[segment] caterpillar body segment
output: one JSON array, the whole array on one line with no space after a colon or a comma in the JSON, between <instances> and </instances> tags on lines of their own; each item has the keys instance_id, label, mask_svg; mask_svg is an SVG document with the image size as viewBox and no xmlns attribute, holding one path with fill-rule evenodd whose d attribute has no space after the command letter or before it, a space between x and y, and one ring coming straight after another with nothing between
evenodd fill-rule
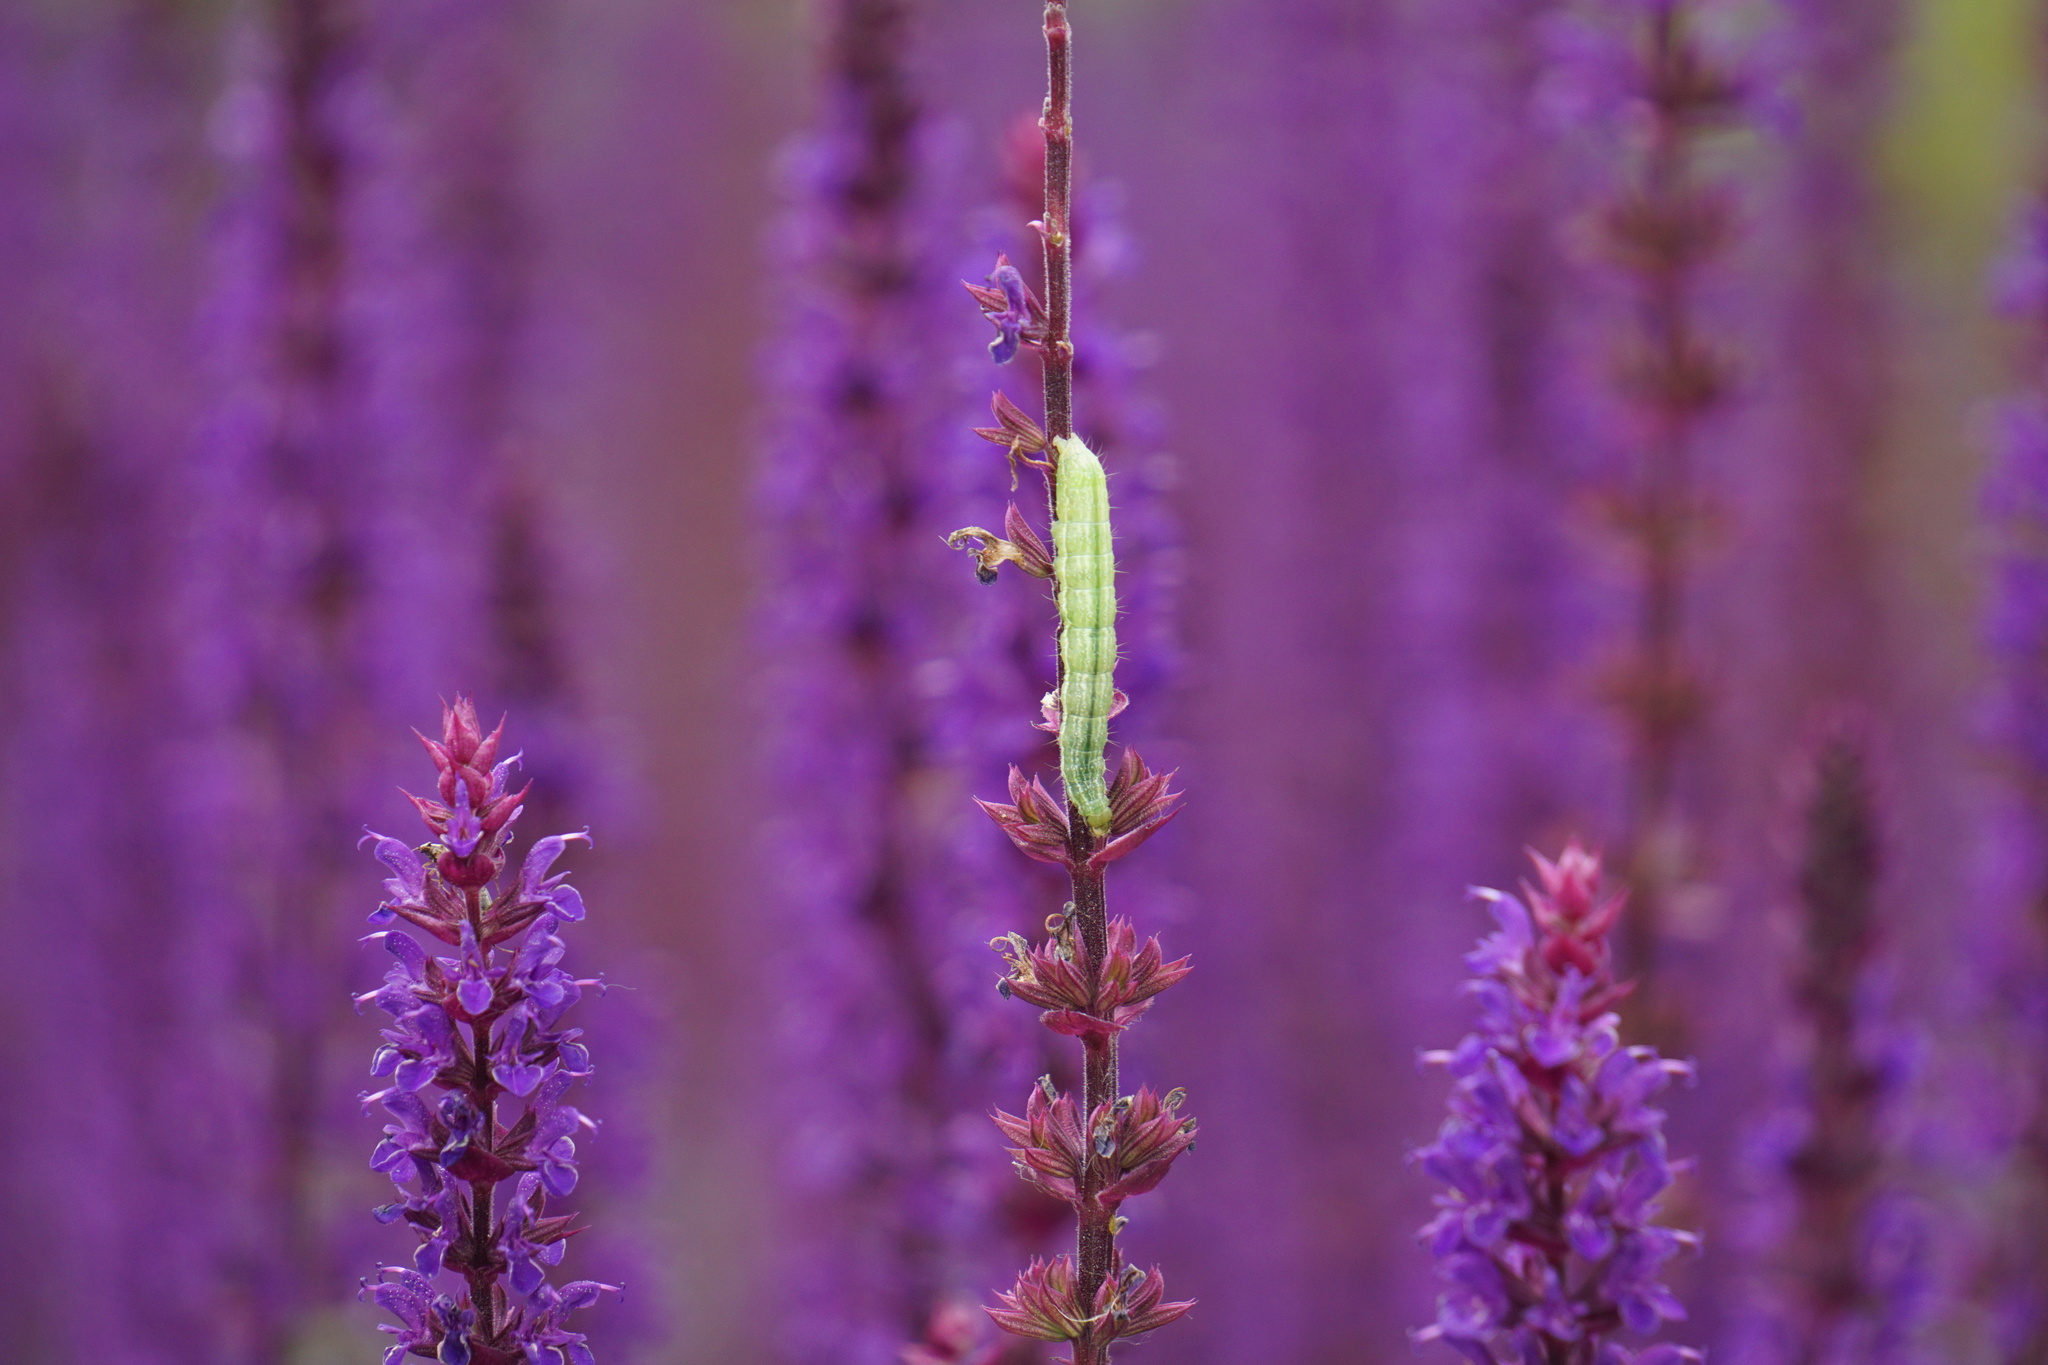
<instances>
[{"instance_id":1,"label":"caterpillar body segment","mask_svg":"<svg viewBox=\"0 0 2048 1365\"><path fill-rule=\"evenodd\" d=\"M1078 438L1060 437L1053 442L1057 459L1057 493L1053 527L1061 668L1059 745L1062 777L1067 797L1098 836L1110 830L1111 815L1105 783L1105 748L1114 695L1113 674L1117 655L1115 573L1105 473L1097 457Z\"/></svg>"}]
</instances>

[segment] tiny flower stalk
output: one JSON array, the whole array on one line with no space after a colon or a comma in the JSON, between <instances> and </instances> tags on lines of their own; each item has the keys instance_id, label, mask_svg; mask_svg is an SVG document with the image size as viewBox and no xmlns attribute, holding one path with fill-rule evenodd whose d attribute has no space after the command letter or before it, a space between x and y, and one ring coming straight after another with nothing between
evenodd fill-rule
<instances>
[{"instance_id":1,"label":"tiny flower stalk","mask_svg":"<svg viewBox=\"0 0 2048 1365\"><path fill-rule=\"evenodd\" d=\"M1418 1165L1448 1188L1436 1198L1437 1215L1420 1233L1446 1285L1434 1323L1414 1333L1417 1342L1442 1341L1479 1365L1663 1365L1702 1358L1697 1351L1661 1343L1637 1350L1616 1339L1624 1330L1644 1337L1686 1314L1660 1277L1663 1264L1698 1238L1654 1221L1675 1169L1666 1154L1662 1111L1648 1102L1674 1078L1692 1079L1691 1064L1665 1060L1653 1047L1624 1045L1615 1007L1631 989L1614 975L1610 937L1622 917L1625 895L1600 893L1600 859L1573 843L1554 862L1533 854L1538 884L1519 898L1488 889L1472 893L1488 903L1500 928L1465 959L1476 978L1466 988L1479 1004L1480 1026L1451 1050L1424 1053L1422 1060L1453 1077L1449 1114L1432 1145L1414 1154Z\"/></svg>"},{"instance_id":2,"label":"tiny flower stalk","mask_svg":"<svg viewBox=\"0 0 2048 1365\"><path fill-rule=\"evenodd\" d=\"M1049 1030L1081 1041L1083 1056L1081 1095L1064 1094L1048 1075L1030 1091L1023 1115L996 1114L1021 1178L1076 1210L1076 1252L1033 1261L987 1313L1004 1330L1030 1339L1069 1343L1071 1365L1107 1365L1114 1343L1143 1335L1184 1315L1193 1303L1167 1300L1161 1273L1126 1263L1117 1245L1124 1201L1153 1189L1195 1141L1197 1123L1181 1114L1182 1091L1120 1093L1118 1037L1189 971L1185 958L1168 962L1156 938L1142 940L1128 919L1108 914L1106 868L1138 847L1175 815L1180 797L1127 746L1112 770L1106 758L1109 724L1127 700L1114 687L1116 598L1113 539L1104 466L1073 429L1072 36L1064 0L1049 0L1044 10L1049 89L1041 122L1045 146L1043 215L1033 226L1043 242L1045 297L1041 302L1009 260L1000 258L986 285L967 287L996 332L990 355L1000 364L1029 349L1040 360L1045 414L1043 427L1000 392L993 399L995 424L976 432L1044 475L1051 518L1051 551L1012 504L1001 537L977 527L954 533L952 544L974 550L978 575L991 582L1004 562L1055 583L1059 676L1045 703L1044 724L1058 739L1062 793L1057 799L1036 776L1011 768L1009 802L979 804L1023 853L1066 869L1072 891L1066 908L1048 919L1043 943L1013 933L993 942L1006 961L998 990L1038 1007Z\"/></svg>"},{"instance_id":3,"label":"tiny flower stalk","mask_svg":"<svg viewBox=\"0 0 2048 1365\"><path fill-rule=\"evenodd\" d=\"M1608 692L1629 736L1625 867L1633 892L1632 913L1618 945L1626 968L1640 984L1639 1010L1660 1017L1669 1006L1659 987L1659 946L1668 924L1672 893L1694 873L1679 786L1682 763L1698 735L1708 700L1686 645L1686 601L1696 544L1709 517L1694 472L1702 427L1728 403L1731 363L1700 328L1697 300L1704 274L1733 238L1732 212L1724 188L1702 182L1698 168L1707 138L1736 120L1744 93L1735 74L1721 66L1698 36L1698 0L1628 0L1618 6L1638 28L1629 95L1645 115L1629 182L1597 215L1598 234L1608 259L1627 281L1636 322L1611 360L1614 390L1633 418L1636 465L1614 504L1614 524L1632 546L1638 575L1632 641Z\"/></svg>"},{"instance_id":4,"label":"tiny flower stalk","mask_svg":"<svg viewBox=\"0 0 2048 1365\"><path fill-rule=\"evenodd\" d=\"M411 797L430 833L421 847L372 832L363 838L390 872L371 936L395 958L382 987L359 998L392 1016L371 1064L386 1086L361 1098L390 1116L370 1163L397 1185L397 1200L375 1210L379 1222L405 1224L418 1239L411 1266L387 1266L361 1291L397 1318L385 1365L413 1355L452 1365L593 1365L586 1339L567 1325L568 1315L618 1288L585 1280L554 1286L548 1277L575 1231L574 1216L551 1211L578 1183L576 1139L597 1125L564 1099L576 1080L592 1073L589 1051L563 1017L596 980L578 979L559 965L567 952L559 931L586 916L581 895L552 866L581 833L540 838L509 876L511 831L531 786L512 786L520 756L499 757L504 727L484 734L467 697L446 708L441 740L422 739L437 771L433 797ZM434 956L400 921L454 953ZM459 1298L440 1287L443 1273L465 1282Z\"/></svg>"}]
</instances>

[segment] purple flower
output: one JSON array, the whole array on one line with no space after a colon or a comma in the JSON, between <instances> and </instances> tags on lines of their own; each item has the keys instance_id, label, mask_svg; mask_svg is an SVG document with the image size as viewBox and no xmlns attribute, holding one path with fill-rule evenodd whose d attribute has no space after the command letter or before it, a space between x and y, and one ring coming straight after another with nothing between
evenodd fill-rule
<instances>
[{"instance_id":1,"label":"purple flower","mask_svg":"<svg viewBox=\"0 0 2048 1365\"><path fill-rule=\"evenodd\" d=\"M381 940L399 961L388 971L384 987L357 998L357 1006L373 1003L393 1016L393 1024L380 1032L384 1042L372 1057L372 1075L391 1078L397 1091L407 1093L419 1091L456 1060L454 1028L445 1011L433 1005L427 983L427 958L420 945L407 934L389 931L368 936L368 940ZM387 1092L363 1096L366 1104L382 1099Z\"/></svg>"},{"instance_id":2,"label":"purple flower","mask_svg":"<svg viewBox=\"0 0 2048 1365\"><path fill-rule=\"evenodd\" d=\"M991 284L1001 291L1005 305L998 311L988 314L989 320L998 328L998 337L989 344L990 355L996 364L1006 364L1013 360L1020 347L1023 328L1031 321L1026 292L1021 273L1005 259L988 277Z\"/></svg>"},{"instance_id":3,"label":"purple flower","mask_svg":"<svg viewBox=\"0 0 2048 1365\"><path fill-rule=\"evenodd\" d=\"M416 851L398 840L366 831L362 842L375 842L375 856L392 870L394 875L383 883L387 900L372 917L372 923L390 923L395 917L392 908L398 905L425 912L425 864Z\"/></svg>"},{"instance_id":4,"label":"purple flower","mask_svg":"<svg viewBox=\"0 0 2048 1365\"><path fill-rule=\"evenodd\" d=\"M358 1297L371 1299L399 1320L399 1325L383 1325L378 1329L397 1338L383 1356L383 1365L397 1365L416 1348L430 1354L438 1344L438 1324L433 1316L434 1294L431 1280L427 1275L397 1267L385 1267L376 1282L364 1281Z\"/></svg>"},{"instance_id":5,"label":"purple flower","mask_svg":"<svg viewBox=\"0 0 2048 1365\"><path fill-rule=\"evenodd\" d=\"M558 1289L543 1283L530 1300L527 1321L516 1336L521 1354L528 1365L595 1365L584 1335L569 1331L564 1324L571 1312L594 1304L604 1293L621 1293L620 1287L587 1280L571 1282Z\"/></svg>"},{"instance_id":6,"label":"purple flower","mask_svg":"<svg viewBox=\"0 0 2048 1365\"><path fill-rule=\"evenodd\" d=\"M510 1277L515 1292L531 1295L540 1287L546 1277L542 1266L560 1264L566 1245L563 1240L546 1236L552 1227L540 1214L545 1202L539 1196L540 1176L529 1173L520 1177L513 1195L504 1213L505 1222L498 1248L511 1268Z\"/></svg>"},{"instance_id":7,"label":"purple flower","mask_svg":"<svg viewBox=\"0 0 2048 1365\"><path fill-rule=\"evenodd\" d=\"M470 1331L476 1320L476 1311L460 1306L447 1295L436 1297L430 1309L430 1315L440 1338L434 1358L442 1365L469 1365L472 1356Z\"/></svg>"},{"instance_id":8,"label":"purple flower","mask_svg":"<svg viewBox=\"0 0 2048 1365\"><path fill-rule=\"evenodd\" d=\"M544 903L563 919L573 922L581 921L585 915L585 908L579 892L566 884L566 873L548 877L548 871L572 841L580 840L587 845L591 842L588 832L551 836L540 839L529 852L521 870L518 889L521 897L531 903Z\"/></svg>"},{"instance_id":9,"label":"purple flower","mask_svg":"<svg viewBox=\"0 0 2048 1365\"><path fill-rule=\"evenodd\" d=\"M1417 1164L1448 1188L1436 1198L1437 1215L1420 1233L1446 1285L1434 1324L1415 1333L1417 1341L1443 1340L1480 1365L1526 1365L1559 1360L1595 1365L1637 1358L1611 1338L1618 1324L1644 1335L1685 1314L1659 1277L1665 1261L1696 1238L1652 1223L1671 1176L1661 1137L1662 1114L1647 1101L1689 1066L1665 1062L1650 1047L1621 1048L1612 1004L1626 992L1613 978L1605 936L1616 922L1620 899L1599 897L1600 861L1573 843L1555 863L1535 858L1542 890L1526 887L1529 905L1498 892L1480 891L1501 927L1466 958L1481 977L1469 986L1481 1003L1481 1027L1450 1051L1423 1054L1453 1077L1449 1114L1434 1143L1414 1154Z\"/></svg>"},{"instance_id":10,"label":"purple flower","mask_svg":"<svg viewBox=\"0 0 2048 1365\"><path fill-rule=\"evenodd\" d=\"M458 956L433 958L403 930L374 933L396 959L380 989L361 998L393 1016L372 1061L373 1074L392 1077L391 1087L369 1095L393 1116L370 1162L399 1186L400 1199L375 1211L380 1222L408 1224L419 1238L415 1268L365 1291L399 1318L397 1354L430 1354L443 1365L469 1365L479 1347L491 1358L589 1362L585 1338L560 1326L568 1307L596 1298L590 1281L555 1292L546 1284L546 1268L560 1263L572 1219L547 1212L548 1198L568 1196L577 1183L575 1132L596 1126L562 1099L576 1078L590 1072L588 1052L559 1021L587 984L562 971L561 921L583 918L584 904L551 867L574 835L556 836L537 843L513 886L490 890L507 866L506 847L526 791L509 792L510 760L492 766L501 732L485 736L467 697L444 710L443 737L426 743L437 769L439 801L414 798L434 840L425 859L395 840L374 834L377 856L397 873L375 918L399 915L458 949ZM446 1270L468 1282L460 1298L432 1293L432 1279ZM503 1288L476 1289L502 1278L529 1300L526 1310L507 1311ZM493 1254L464 1230L500 1227ZM501 1114L508 1097L526 1097L523 1115ZM431 1084L444 1092L431 1103L421 1093ZM501 1203L496 1192L509 1181L512 1195Z\"/></svg>"}]
</instances>

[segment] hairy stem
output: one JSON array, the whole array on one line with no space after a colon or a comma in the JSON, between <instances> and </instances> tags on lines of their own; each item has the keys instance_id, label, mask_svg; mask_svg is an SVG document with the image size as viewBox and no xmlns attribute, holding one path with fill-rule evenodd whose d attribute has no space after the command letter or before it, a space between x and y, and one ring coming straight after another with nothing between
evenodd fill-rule
<instances>
[{"instance_id":1,"label":"hairy stem","mask_svg":"<svg viewBox=\"0 0 2048 1365\"><path fill-rule=\"evenodd\" d=\"M1077 1231L1077 1302L1090 1305L1101 1284L1114 1272L1116 1251L1111 1211L1096 1201L1107 1175L1099 1163L1091 1161L1084 1167ZM1101 868L1088 868L1085 860L1096 839L1070 807L1074 871L1071 880L1075 925L1091 964L1090 992L1098 991L1107 948L1106 875ZM1103 1104L1115 1103L1118 1091L1118 1042L1113 1037L1085 1039L1082 1115L1085 1124ZM1075 1344L1074 1365L1101 1365L1109 1359L1109 1343L1086 1338Z\"/></svg>"},{"instance_id":2,"label":"hairy stem","mask_svg":"<svg viewBox=\"0 0 2048 1365\"><path fill-rule=\"evenodd\" d=\"M481 1183L475 1189L472 1212L472 1225L475 1260L468 1271L471 1304L477 1313L476 1337L488 1341L496 1332L492 1288L496 1275L490 1264L491 1233L494 1216L494 1186ZM487 1142L493 1138L492 1126L487 1117L481 1134Z\"/></svg>"},{"instance_id":3,"label":"hairy stem","mask_svg":"<svg viewBox=\"0 0 2048 1365\"><path fill-rule=\"evenodd\" d=\"M1065 0L1047 0L1044 19L1048 88L1042 119L1045 155L1041 232L1048 327L1041 359L1046 431L1053 438L1074 436L1073 404L1074 348L1072 340L1072 37ZM1091 964L1090 993L1100 990L1100 975L1108 952L1105 872L1086 861L1098 842L1081 811L1069 800L1071 890L1075 927ZM1091 1305L1102 1283L1114 1273L1116 1250L1111 1211L1097 1201L1107 1175L1093 1160L1084 1169L1076 1234L1077 1304ZM1086 1039L1081 1113L1085 1123L1103 1105L1115 1103L1118 1085L1118 1043L1113 1037ZM1074 1343L1073 1365L1107 1365L1110 1345L1092 1331ZM1050 509L1057 515L1057 487L1049 470L1047 484Z\"/></svg>"},{"instance_id":4,"label":"hairy stem","mask_svg":"<svg viewBox=\"0 0 2048 1365\"><path fill-rule=\"evenodd\" d=\"M1048 91L1041 123L1045 144L1044 201L1040 229L1043 245L1048 334L1041 357L1047 430L1051 437L1074 437L1073 408L1074 347L1072 341L1072 69L1071 36L1065 0L1047 0L1044 25L1047 53Z\"/></svg>"}]
</instances>

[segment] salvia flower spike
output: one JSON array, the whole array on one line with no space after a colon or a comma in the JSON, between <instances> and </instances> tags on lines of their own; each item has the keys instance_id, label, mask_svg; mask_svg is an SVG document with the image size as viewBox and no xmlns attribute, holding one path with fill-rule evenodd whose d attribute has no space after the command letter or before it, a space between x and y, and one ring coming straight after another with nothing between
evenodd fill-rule
<instances>
[{"instance_id":1,"label":"salvia flower spike","mask_svg":"<svg viewBox=\"0 0 2048 1365\"><path fill-rule=\"evenodd\" d=\"M1631 29L1627 82L1634 135L1627 188L1616 190L1597 217L1606 259L1628 283L1635 319L1612 360L1613 388L1637 435L1629 482L1613 501L1615 527L1631 544L1638 567L1636 626L1607 691L1628 739L1627 873L1635 890L1635 910L1619 937L1624 966L1644 988L1635 1012L1660 1026L1675 1024L1668 991L1661 989L1659 951L1677 886L1695 876L1688 817L1681 799L1681 769L1696 749L1709 698L1688 644L1687 598L1700 541L1713 516L1694 472L1710 421L1734 398L1734 360L1706 334L1699 294L1736 237L1728 190L1706 173L1709 140L1743 121L1745 74L1712 51L1700 28L1701 0L1622 1L1605 6L1616 22Z\"/></svg>"},{"instance_id":2,"label":"salvia flower spike","mask_svg":"<svg viewBox=\"0 0 2048 1365\"><path fill-rule=\"evenodd\" d=\"M1673 1179L1662 1132L1664 1114L1649 1101L1674 1078L1692 1079L1691 1064L1665 1060L1651 1047L1624 1045L1612 1007L1628 990L1614 979L1608 938L1624 908L1622 894L1600 895L1600 860L1574 843L1554 862L1532 854L1540 886L1524 886L1524 898L1476 888L1500 927L1467 956L1480 1025L1453 1049L1422 1055L1454 1078L1449 1114L1432 1145L1414 1154L1418 1165L1448 1188L1436 1198L1437 1216L1419 1233L1446 1284L1435 1323L1413 1334L1418 1341L1443 1341L1479 1365L1666 1365L1701 1358L1698 1352L1663 1343L1635 1351L1614 1338L1624 1330L1646 1336L1685 1313L1660 1277L1663 1263L1698 1239L1655 1222L1661 1195Z\"/></svg>"},{"instance_id":3,"label":"salvia flower spike","mask_svg":"<svg viewBox=\"0 0 2048 1365\"><path fill-rule=\"evenodd\" d=\"M1045 417L1042 426L1001 392L992 401L995 424L976 433L1005 449L1014 476L1019 460L1044 474L1051 516L1050 548L1012 504L1001 536L976 526L954 533L949 543L975 551L977 575L992 584L1002 563L1055 582L1060 676L1044 702L1044 726L1058 737L1062 793L1057 799L1039 778L1011 768L1008 803L979 803L1022 853L1064 868L1072 885L1069 905L1048 920L1042 944L1012 933L993 942L1006 961L998 990L1040 1008L1045 1026L1083 1045L1082 1094L1069 1096L1044 1077L1029 1094L1023 1115L996 1114L1021 1178L1076 1210L1076 1253L1033 1262L987 1313L1004 1330L1031 1339L1068 1343L1071 1365L1107 1365L1115 1342L1143 1335L1186 1314L1193 1303L1167 1300L1160 1272L1127 1264L1117 1246L1125 1201L1152 1190L1195 1143L1197 1124L1181 1114L1183 1091L1119 1093L1118 1037L1190 970L1185 959L1168 961L1156 938L1142 940L1128 920L1107 914L1106 868L1151 837L1178 812L1171 773L1154 773L1127 747L1113 767L1106 758L1109 723L1126 703L1113 678L1117 655L1115 570L1106 473L1097 455L1075 436L1073 420L1071 35L1065 0L1049 0L1044 11L1050 85L1041 123L1045 146L1044 212L1035 227L1044 246L1043 302L1008 259L1000 259L986 286L967 287L998 332L990 354L1003 364L1027 347L1041 360Z\"/></svg>"},{"instance_id":4,"label":"salvia flower spike","mask_svg":"<svg viewBox=\"0 0 2048 1365\"><path fill-rule=\"evenodd\" d=\"M1810 1362L1892 1365L1923 1358L1917 1337L1937 1304L1930 1216L1912 1192L1900 1149L1917 1048L1914 1034L1891 1019L1882 963L1883 920L1880 899L1884 854L1879 810L1864 733L1856 723L1838 722L1817 746L1804 817L1804 838L1797 887L1803 933L1792 1001L1804 1036L1788 1104L1761 1124L1754 1143L1766 1203L1757 1210L1757 1223L1776 1232L1775 1244L1757 1248L1760 1282L1745 1298L1738 1357L1746 1365Z\"/></svg>"},{"instance_id":5,"label":"salvia flower spike","mask_svg":"<svg viewBox=\"0 0 2048 1365\"><path fill-rule=\"evenodd\" d=\"M390 872L370 937L395 958L382 987L359 998L392 1016L370 1066L385 1087L360 1097L391 1117L369 1163L397 1186L396 1200L374 1211L380 1222L405 1224L418 1240L410 1266L386 1266L361 1291L397 1319L383 1365L416 1355L452 1365L593 1365L586 1338L567 1326L568 1315L618 1288L588 1280L551 1284L548 1271L561 1262L575 1218L550 1210L578 1184L576 1139L597 1125L564 1100L575 1080L592 1072L589 1052L563 1018L595 980L577 978L563 968L562 927L585 917L581 896L552 866L579 833L541 838L515 867L510 856L511 833L529 788L513 786L519 755L500 757L504 725L485 735L470 698L444 709L441 739L421 738L436 769L433 798L412 797L430 833L422 847L373 832L363 838ZM440 956L396 923L402 920L453 952ZM464 1282L457 1294L442 1287L444 1274Z\"/></svg>"}]
</instances>

